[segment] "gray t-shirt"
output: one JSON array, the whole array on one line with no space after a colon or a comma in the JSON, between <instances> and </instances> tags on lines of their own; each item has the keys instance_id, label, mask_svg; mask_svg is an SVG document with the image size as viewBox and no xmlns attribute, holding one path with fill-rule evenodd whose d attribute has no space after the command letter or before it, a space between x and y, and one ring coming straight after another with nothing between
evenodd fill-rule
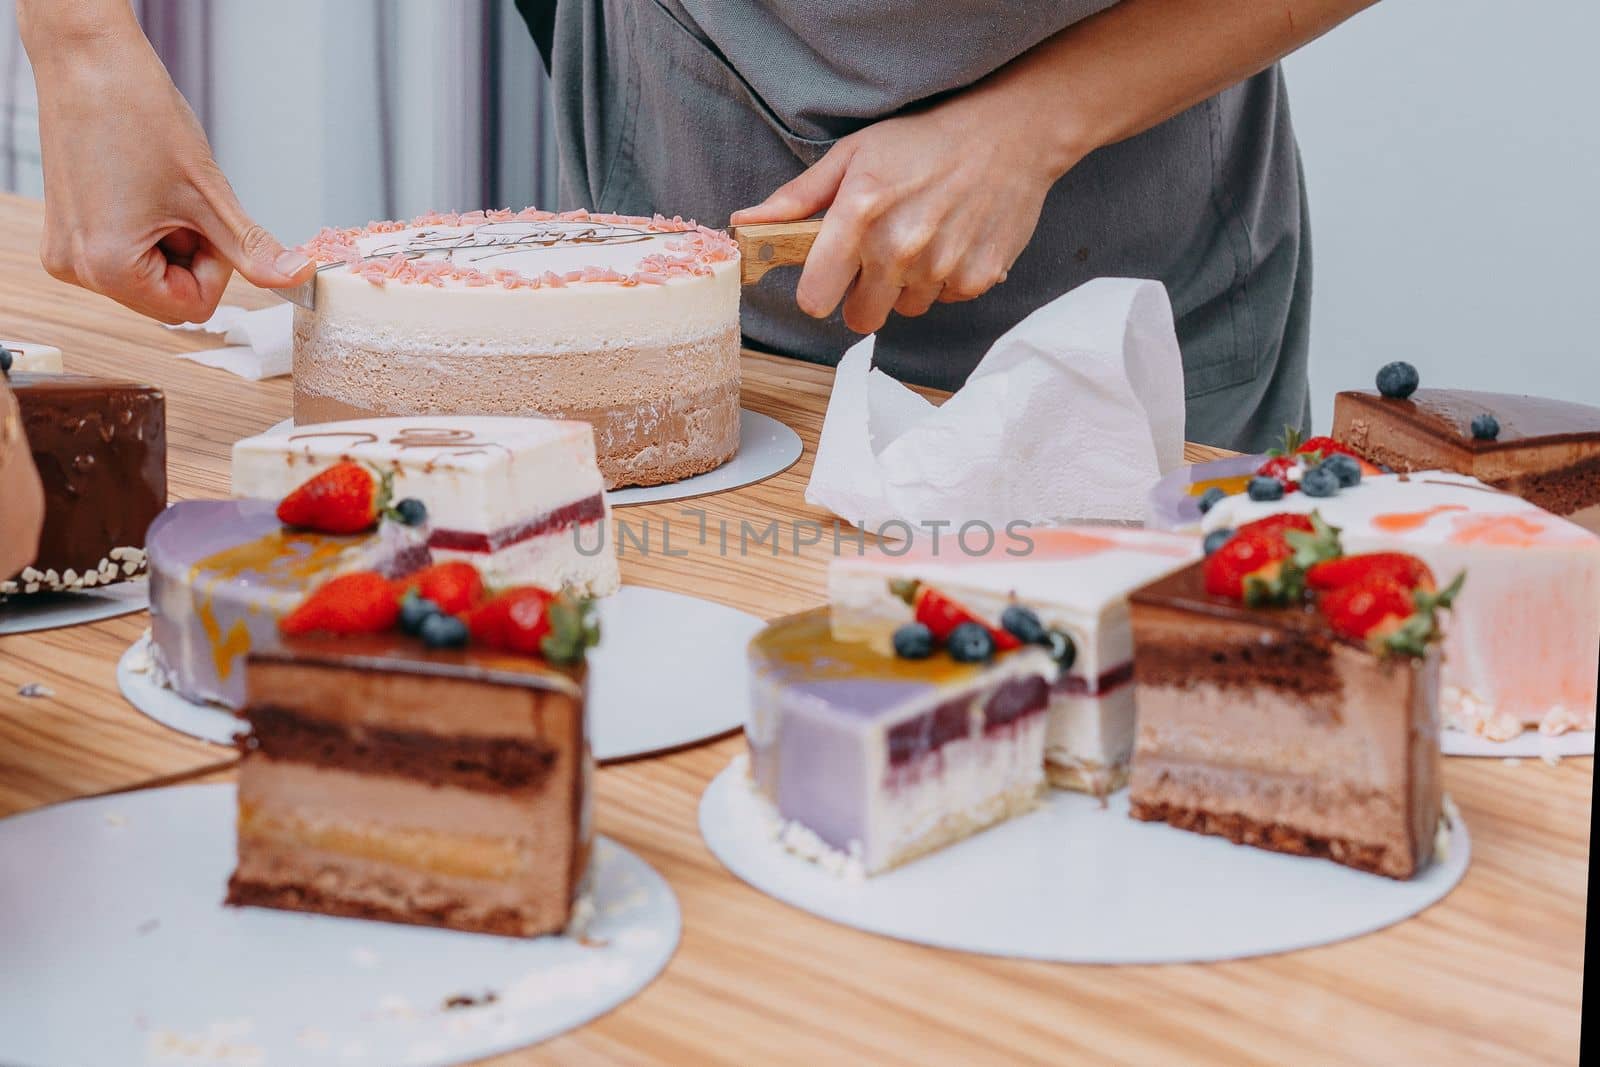
<instances>
[{"instance_id":1,"label":"gray t-shirt","mask_svg":"<svg viewBox=\"0 0 1600 1067\"><path fill-rule=\"evenodd\" d=\"M835 140L913 105L969 85L1077 20L1109 5L1109 0L831 0L827 4L780 0L525 0L520 5L549 56L557 113L564 206L633 213L663 211L722 226L732 211L758 202L822 156ZM1039 306L1095 276L1160 278L1171 296L1184 358L1190 440L1260 450L1279 438L1285 424L1308 425L1307 336L1310 294L1310 241L1303 185L1281 71L1274 67L1127 141L1095 151L1058 182L1047 198L1035 235L1003 284L976 301L938 305L920 318L892 317L878 335L876 365L907 381L954 390L998 336ZM794 306L795 271L775 271L744 293L742 324L748 344L819 363L834 364L856 338L836 316L819 323ZM983 145L952 145L951 151L983 151Z\"/></svg>"}]
</instances>

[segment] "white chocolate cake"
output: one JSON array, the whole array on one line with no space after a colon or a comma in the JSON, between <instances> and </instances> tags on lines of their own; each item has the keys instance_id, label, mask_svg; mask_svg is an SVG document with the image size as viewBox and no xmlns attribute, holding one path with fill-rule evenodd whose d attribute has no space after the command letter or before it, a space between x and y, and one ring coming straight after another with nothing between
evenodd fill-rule
<instances>
[{"instance_id":1,"label":"white chocolate cake","mask_svg":"<svg viewBox=\"0 0 1600 1067\"><path fill-rule=\"evenodd\" d=\"M380 415L534 415L587 421L594 426L600 467L609 487L660 484L711 470L733 457L739 433L739 278L737 245L725 234L676 219L527 211L427 215L408 222L377 222L362 228L324 231L300 249L318 263L314 311L296 308L294 331L294 413L297 426Z\"/></svg>"}]
</instances>

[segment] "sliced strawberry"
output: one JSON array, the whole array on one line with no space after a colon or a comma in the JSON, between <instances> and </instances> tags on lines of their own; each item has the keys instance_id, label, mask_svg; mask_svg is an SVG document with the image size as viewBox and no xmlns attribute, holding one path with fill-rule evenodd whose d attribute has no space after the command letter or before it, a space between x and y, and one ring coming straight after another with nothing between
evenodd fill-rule
<instances>
[{"instance_id":1,"label":"sliced strawberry","mask_svg":"<svg viewBox=\"0 0 1600 1067\"><path fill-rule=\"evenodd\" d=\"M563 593L553 594L537 587L525 586L504 591L470 610L465 618L473 641L483 646L530 656L541 656L554 663L570 663L582 658L587 649L598 643L599 631L591 600Z\"/></svg>"},{"instance_id":2,"label":"sliced strawberry","mask_svg":"<svg viewBox=\"0 0 1600 1067\"><path fill-rule=\"evenodd\" d=\"M321 472L289 493L279 504L276 515L284 524L331 534L353 534L372 529L389 504L392 493L392 476L377 478L365 465L345 460Z\"/></svg>"},{"instance_id":3,"label":"sliced strawberry","mask_svg":"<svg viewBox=\"0 0 1600 1067\"><path fill-rule=\"evenodd\" d=\"M1011 651L1021 647L1021 642L1013 635L1001 628L990 624L964 605L936 589L916 580L895 580L890 583L891 592L912 607L915 620L927 626L937 642L942 644L959 625L970 622L984 627L993 639L996 651Z\"/></svg>"},{"instance_id":4,"label":"sliced strawberry","mask_svg":"<svg viewBox=\"0 0 1600 1067\"><path fill-rule=\"evenodd\" d=\"M390 581L377 572L356 572L334 578L315 589L300 605L279 621L279 631L286 635L322 632L337 634L381 633L393 628L399 616L399 600Z\"/></svg>"},{"instance_id":5,"label":"sliced strawberry","mask_svg":"<svg viewBox=\"0 0 1600 1067\"><path fill-rule=\"evenodd\" d=\"M1384 576L1394 580L1407 590L1422 589L1431 593L1436 587L1435 578L1430 568L1422 561L1413 556L1395 552L1361 554L1328 560L1313 565L1307 572L1307 583L1315 590L1331 590L1358 583L1374 576Z\"/></svg>"},{"instance_id":6,"label":"sliced strawberry","mask_svg":"<svg viewBox=\"0 0 1600 1067\"><path fill-rule=\"evenodd\" d=\"M466 611L484 598L484 584L480 574L472 564L461 561L434 564L398 581L395 586L402 597L408 592L415 591L417 595L436 604L443 613L453 615Z\"/></svg>"}]
</instances>

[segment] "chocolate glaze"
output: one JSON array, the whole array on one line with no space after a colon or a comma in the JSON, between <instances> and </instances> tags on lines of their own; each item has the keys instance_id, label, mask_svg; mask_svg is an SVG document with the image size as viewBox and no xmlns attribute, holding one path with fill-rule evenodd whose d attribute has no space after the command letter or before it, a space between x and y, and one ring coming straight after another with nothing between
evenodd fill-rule
<instances>
[{"instance_id":1,"label":"chocolate glaze","mask_svg":"<svg viewBox=\"0 0 1600 1067\"><path fill-rule=\"evenodd\" d=\"M1418 427L1447 438L1471 451L1484 452L1536 442L1549 443L1589 440L1600 442L1600 408L1569 401L1523 395L1448 389L1420 389L1407 400L1385 398L1370 390L1340 392L1336 402L1356 404L1369 410L1381 411L1385 417L1406 420ZM1472 437L1471 420L1479 414L1492 414L1500 424L1500 434L1491 441Z\"/></svg>"},{"instance_id":2,"label":"chocolate glaze","mask_svg":"<svg viewBox=\"0 0 1600 1067\"><path fill-rule=\"evenodd\" d=\"M35 567L40 570L91 570L116 547L144 547L147 527L166 505L166 444L164 394L155 387L78 375L18 373L9 378L21 412L23 425L45 491L46 513Z\"/></svg>"}]
</instances>

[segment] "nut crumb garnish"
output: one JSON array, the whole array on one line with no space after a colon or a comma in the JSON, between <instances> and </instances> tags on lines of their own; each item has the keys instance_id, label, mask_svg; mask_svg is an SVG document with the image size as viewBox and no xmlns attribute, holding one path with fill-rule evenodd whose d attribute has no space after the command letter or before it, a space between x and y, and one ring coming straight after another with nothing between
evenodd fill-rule
<instances>
[{"instance_id":1,"label":"nut crumb garnish","mask_svg":"<svg viewBox=\"0 0 1600 1067\"><path fill-rule=\"evenodd\" d=\"M47 699L56 696L55 691L43 683L31 682L23 685L16 691L20 697L39 699Z\"/></svg>"}]
</instances>

